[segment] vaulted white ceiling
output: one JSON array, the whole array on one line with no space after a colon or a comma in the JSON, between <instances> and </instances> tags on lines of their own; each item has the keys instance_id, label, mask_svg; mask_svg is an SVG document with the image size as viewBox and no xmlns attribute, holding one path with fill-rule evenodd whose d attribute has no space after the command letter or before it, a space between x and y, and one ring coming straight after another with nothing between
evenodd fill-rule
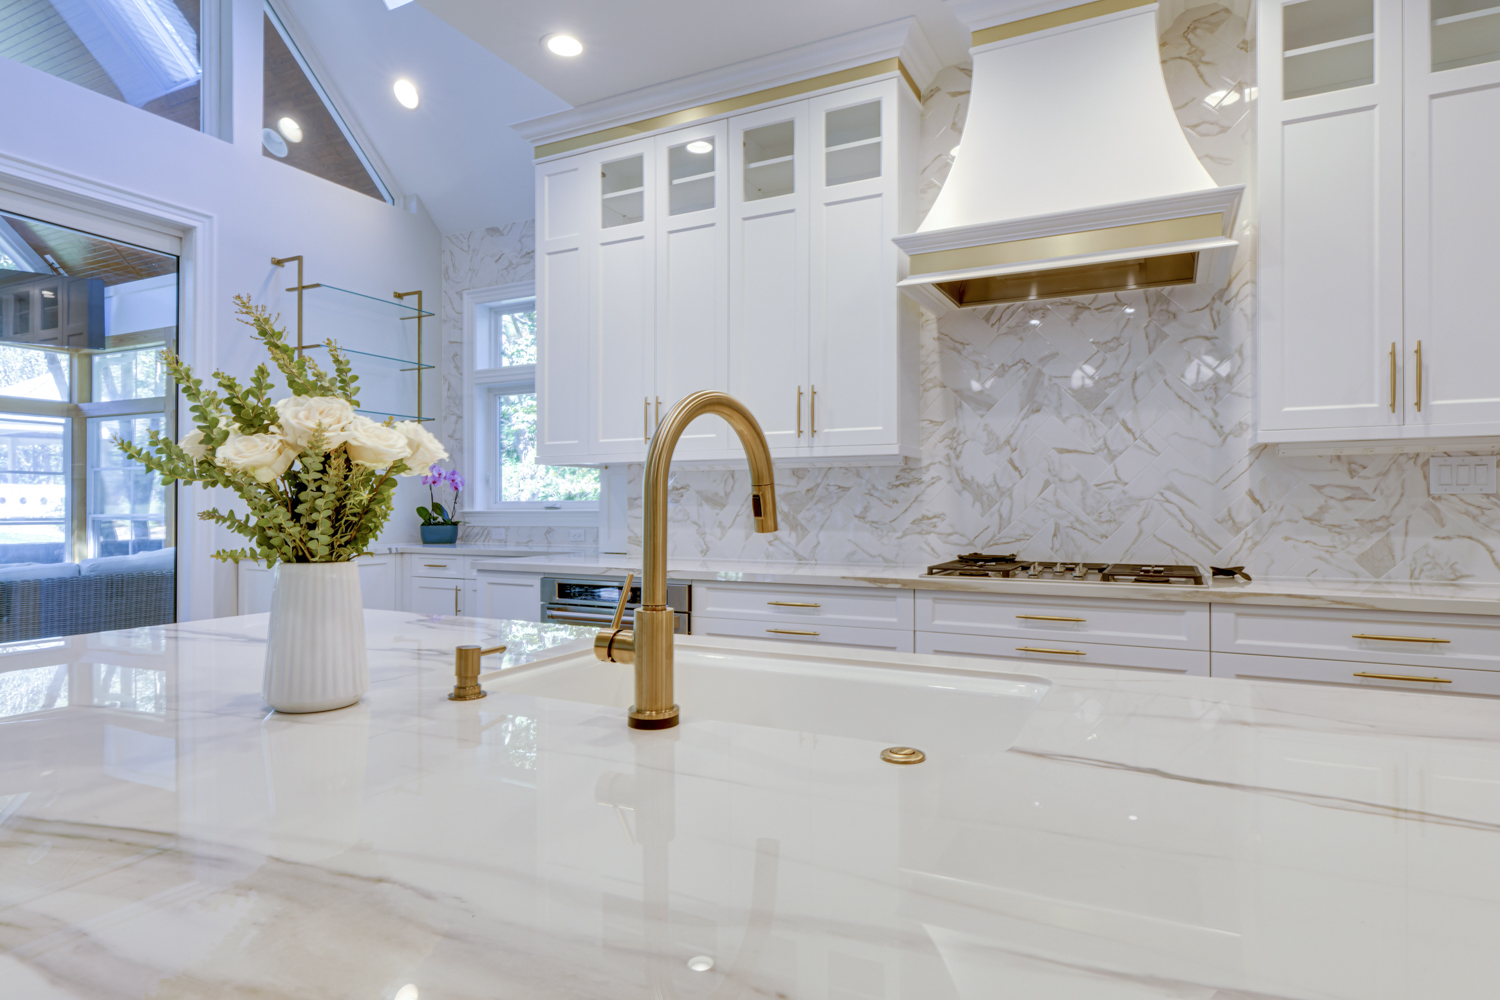
<instances>
[{"instance_id":1,"label":"vaulted white ceiling","mask_svg":"<svg viewBox=\"0 0 1500 1000\"><path fill-rule=\"evenodd\" d=\"M967 60L968 34L940 0L546 0L419 0L420 4L574 106L900 18L915 16L945 65ZM572 34L584 44L584 54L570 59L553 55L540 44L544 36L557 32Z\"/></svg>"},{"instance_id":2,"label":"vaulted white ceiling","mask_svg":"<svg viewBox=\"0 0 1500 1000\"><path fill-rule=\"evenodd\" d=\"M565 109L568 105L538 83L414 2L389 11L380 0L281 0L300 47L310 50L343 113L357 122L402 193L417 194L442 233L464 231L533 217L533 159L529 145L508 127L512 122ZM409 111L396 102L391 87L402 76L417 84L420 107Z\"/></svg>"}]
</instances>

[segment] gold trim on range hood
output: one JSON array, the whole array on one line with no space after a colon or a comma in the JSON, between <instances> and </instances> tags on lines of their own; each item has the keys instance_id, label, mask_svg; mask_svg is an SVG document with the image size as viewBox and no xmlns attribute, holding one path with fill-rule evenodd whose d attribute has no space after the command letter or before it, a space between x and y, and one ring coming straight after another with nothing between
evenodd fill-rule
<instances>
[{"instance_id":1,"label":"gold trim on range hood","mask_svg":"<svg viewBox=\"0 0 1500 1000\"><path fill-rule=\"evenodd\" d=\"M1011 265L1028 262L1071 257L1220 237L1223 231L1223 212L1175 219L1161 220L1011 241L911 254L909 273L915 276Z\"/></svg>"},{"instance_id":2,"label":"gold trim on range hood","mask_svg":"<svg viewBox=\"0 0 1500 1000\"><path fill-rule=\"evenodd\" d=\"M931 282L930 287L948 299L954 307L963 308L1190 284L1197 280L1199 252L1187 252L1168 255L1091 264L1074 267L1054 267L1018 273L982 276L965 279Z\"/></svg>"}]
</instances>

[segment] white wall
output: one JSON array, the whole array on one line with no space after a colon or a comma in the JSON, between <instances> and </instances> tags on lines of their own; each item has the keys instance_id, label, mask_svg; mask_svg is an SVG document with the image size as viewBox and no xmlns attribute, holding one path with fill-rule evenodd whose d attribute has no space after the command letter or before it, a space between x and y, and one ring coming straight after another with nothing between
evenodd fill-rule
<instances>
[{"instance_id":1,"label":"white wall","mask_svg":"<svg viewBox=\"0 0 1500 1000\"><path fill-rule=\"evenodd\" d=\"M263 356L233 315L232 296L245 291L289 318L295 314L293 297L278 290L294 283L295 271L271 267L270 257L303 254L307 261L307 279L383 296L420 287L434 303L440 295L439 232L426 215L407 212L264 157L260 152L262 8L259 0L232 0L232 143L198 133L15 62L0 58L0 207L17 207L25 196L93 206L104 213L184 235L182 352L203 376L218 367L243 377ZM214 503L208 491L192 488L179 491L179 617L187 620L235 613L234 570L210 562L207 553L224 542L192 514ZM407 484L397 491L396 511L383 538L394 541L416 540L418 488Z\"/></svg>"}]
</instances>

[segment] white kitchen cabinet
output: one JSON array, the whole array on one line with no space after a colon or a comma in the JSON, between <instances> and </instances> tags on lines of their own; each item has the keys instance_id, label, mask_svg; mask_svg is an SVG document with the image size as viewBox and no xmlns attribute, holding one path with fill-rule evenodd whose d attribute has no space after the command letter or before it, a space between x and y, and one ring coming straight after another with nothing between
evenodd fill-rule
<instances>
[{"instance_id":1,"label":"white kitchen cabinet","mask_svg":"<svg viewBox=\"0 0 1500 1000\"><path fill-rule=\"evenodd\" d=\"M439 616L456 616L464 614L463 605L463 592L466 588L466 582L460 579L450 579L415 577L408 582L407 593L408 597L406 610L422 615Z\"/></svg>"},{"instance_id":2,"label":"white kitchen cabinet","mask_svg":"<svg viewBox=\"0 0 1500 1000\"><path fill-rule=\"evenodd\" d=\"M1302 0L1260 4L1258 171L1260 186L1258 439L1263 442L1398 440L1500 434L1500 389L1488 373L1500 359L1500 346L1489 333L1487 287L1492 234L1500 223L1500 198L1486 173L1500 147L1500 63L1494 62L1492 13L1451 11L1424 1Z\"/></svg>"},{"instance_id":3,"label":"white kitchen cabinet","mask_svg":"<svg viewBox=\"0 0 1500 1000\"><path fill-rule=\"evenodd\" d=\"M557 464L600 464L642 460L659 419L682 397L703 389L726 389L754 413L778 459L896 458L915 453L918 313L895 285L905 274L905 258L890 239L915 225L915 160L919 103L903 76L890 72L882 78L545 161L538 166L538 459ZM691 425L678 444L679 460L738 461L741 450L723 421L706 418Z\"/></svg>"},{"instance_id":4,"label":"white kitchen cabinet","mask_svg":"<svg viewBox=\"0 0 1500 1000\"><path fill-rule=\"evenodd\" d=\"M1070 645L1079 642L1207 651L1210 641L1210 609L1208 605L1147 600L1139 601L1039 595L986 594L926 590L916 593L916 629L926 631L945 632L1019 640L1036 645Z\"/></svg>"},{"instance_id":5,"label":"white kitchen cabinet","mask_svg":"<svg viewBox=\"0 0 1500 1000\"><path fill-rule=\"evenodd\" d=\"M1225 604L1214 606L1212 614L1212 644L1214 652L1262 656L1329 659L1381 668L1415 667L1419 673L1445 668L1493 671L1500 677L1500 620L1488 616L1383 612L1331 612L1315 609Z\"/></svg>"},{"instance_id":6,"label":"white kitchen cabinet","mask_svg":"<svg viewBox=\"0 0 1500 1000\"><path fill-rule=\"evenodd\" d=\"M913 632L906 630L864 628L814 623L774 623L705 617L695 614L692 620L692 635L699 636L740 637L775 641L899 652L913 652Z\"/></svg>"},{"instance_id":7,"label":"white kitchen cabinet","mask_svg":"<svg viewBox=\"0 0 1500 1000\"><path fill-rule=\"evenodd\" d=\"M1022 640L992 636L918 630L915 634L915 651L924 654L975 656L1043 663L1063 663L1082 666L1140 670L1203 676L1210 675L1210 653L1206 650L1178 649L1082 642L1066 637L1051 637L1039 640Z\"/></svg>"},{"instance_id":8,"label":"white kitchen cabinet","mask_svg":"<svg viewBox=\"0 0 1500 1000\"><path fill-rule=\"evenodd\" d=\"M736 619L795 628L810 628L826 626L912 630L914 619L914 598L911 590L868 587L797 586L719 581L699 581L692 585L692 608L696 632L697 616L718 619Z\"/></svg>"},{"instance_id":9,"label":"white kitchen cabinet","mask_svg":"<svg viewBox=\"0 0 1500 1000\"><path fill-rule=\"evenodd\" d=\"M809 250L808 103L797 102L734 117L729 124L731 159L729 253L730 282L729 391L754 413L775 455L795 454L810 439L805 414L811 398L807 391Z\"/></svg>"},{"instance_id":10,"label":"white kitchen cabinet","mask_svg":"<svg viewBox=\"0 0 1500 1000\"><path fill-rule=\"evenodd\" d=\"M541 599L540 574L489 572L481 570L476 573L472 585L466 613L469 617L535 622L539 620Z\"/></svg>"},{"instance_id":11,"label":"white kitchen cabinet","mask_svg":"<svg viewBox=\"0 0 1500 1000\"><path fill-rule=\"evenodd\" d=\"M578 154L538 165L536 175L536 303L538 328L545 333L538 337L537 392L537 451L549 461L565 463L587 459L590 449L591 394L589 356L592 289L589 240L596 227L591 210L598 186L593 176L595 157L591 154Z\"/></svg>"},{"instance_id":12,"label":"white kitchen cabinet","mask_svg":"<svg viewBox=\"0 0 1500 1000\"><path fill-rule=\"evenodd\" d=\"M728 332L729 320L727 123L718 120L671 132L656 138L658 203L655 238L655 277L654 384L650 390L654 417L685 396L706 389L728 388ZM730 445L728 424L716 417L694 421L680 437L675 455L682 458L723 452Z\"/></svg>"},{"instance_id":13,"label":"white kitchen cabinet","mask_svg":"<svg viewBox=\"0 0 1500 1000\"><path fill-rule=\"evenodd\" d=\"M1410 3L1405 4L1405 295L1405 334L1413 405L1407 409L1407 423L1438 437L1500 433L1500 382L1494 375L1500 352L1495 335L1490 283L1494 280L1495 240L1500 228L1500 194L1493 175L1500 156L1500 7L1491 4ZM1422 364L1414 363L1417 344L1422 347Z\"/></svg>"}]
</instances>

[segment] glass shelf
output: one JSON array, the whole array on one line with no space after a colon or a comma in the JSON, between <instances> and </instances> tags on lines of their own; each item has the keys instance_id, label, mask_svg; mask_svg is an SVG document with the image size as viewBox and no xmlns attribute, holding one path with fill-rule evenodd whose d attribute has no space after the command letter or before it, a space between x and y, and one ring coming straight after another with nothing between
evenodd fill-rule
<instances>
[{"instance_id":1,"label":"glass shelf","mask_svg":"<svg viewBox=\"0 0 1500 1000\"><path fill-rule=\"evenodd\" d=\"M1495 0L1434 0L1431 6L1431 59L1433 72L1500 60L1500 6L1496 6Z\"/></svg>"},{"instance_id":2,"label":"glass shelf","mask_svg":"<svg viewBox=\"0 0 1500 1000\"><path fill-rule=\"evenodd\" d=\"M389 361L402 364L414 365L417 370L430 370L435 368L436 366L419 362L414 360L356 350L337 344L341 353L357 355ZM302 350L325 349L327 344L305 344Z\"/></svg>"},{"instance_id":3,"label":"glass shelf","mask_svg":"<svg viewBox=\"0 0 1500 1000\"><path fill-rule=\"evenodd\" d=\"M1374 80L1374 0L1304 0L1283 7L1283 98L1287 100L1372 84Z\"/></svg>"},{"instance_id":4,"label":"glass shelf","mask_svg":"<svg viewBox=\"0 0 1500 1000\"><path fill-rule=\"evenodd\" d=\"M414 306L408 305L402 300L380 298L326 284L320 283L303 286L305 292L311 293L326 290L357 298L369 302L377 303L390 308L403 319L408 319L420 317L425 318L434 317L435 313L418 309Z\"/></svg>"}]
</instances>

